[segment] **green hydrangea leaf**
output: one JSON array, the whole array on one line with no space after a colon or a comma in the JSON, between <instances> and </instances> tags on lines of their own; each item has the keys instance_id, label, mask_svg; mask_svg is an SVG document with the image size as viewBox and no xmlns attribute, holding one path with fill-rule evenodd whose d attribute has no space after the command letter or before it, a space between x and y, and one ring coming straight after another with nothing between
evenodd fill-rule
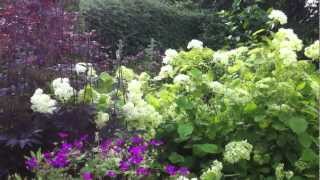
<instances>
[{"instance_id":1,"label":"green hydrangea leaf","mask_svg":"<svg viewBox=\"0 0 320 180\"><path fill-rule=\"evenodd\" d=\"M177 130L180 137L183 138L188 136L191 135L194 129L194 126L190 123L186 123L188 124L180 124L179 123L178 128Z\"/></svg>"},{"instance_id":2,"label":"green hydrangea leaf","mask_svg":"<svg viewBox=\"0 0 320 180\"><path fill-rule=\"evenodd\" d=\"M288 120L288 124L289 126L292 130L293 131L297 134L301 134L301 133L305 132L308 126L308 122L302 117L292 117Z\"/></svg>"}]
</instances>

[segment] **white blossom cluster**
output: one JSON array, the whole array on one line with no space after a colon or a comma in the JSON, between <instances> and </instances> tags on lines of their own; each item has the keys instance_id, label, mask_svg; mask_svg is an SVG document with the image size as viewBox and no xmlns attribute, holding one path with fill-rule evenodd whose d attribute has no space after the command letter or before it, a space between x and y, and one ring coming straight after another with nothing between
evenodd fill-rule
<instances>
[{"instance_id":1,"label":"white blossom cluster","mask_svg":"<svg viewBox=\"0 0 320 180\"><path fill-rule=\"evenodd\" d=\"M167 49L165 52L165 57L163 59L163 64L170 64L174 58L178 55L178 52L176 50L172 49Z\"/></svg>"},{"instance_id":2,"label":"white blossom cluster","mask_svg":"<svg viewBox=\"0 0 320 180\"><path fill-rule=\"evenodd\" d=\"M132 80L136 77L136 75L133 70L124 66L122 66L118 68L116 72L116 75L122 79L126 80L128 82Z\"/></svg>"},{"instance_id":3,"label":"white blossom cluster","mask_svg":"<svg viewBox=\"0 0 320 180\"><path fill-rule=\"evenodd\" d=\"M188 49L202 49L203 47L203 42L199 40L193 39L188 43L187 48Z\"/></svg>"},{"instance_id":4,"label":"white blossom cluster","mask_svg":"<svg viewBox=\"0 0 320 180\"><path fill-rule=\"evenodd\" d=\"M95 80L93 79L97 78L97 74L96 71L91 63L87 63L81 62L75 65L75 70L77 73L78 74L85 74L89 80Z\"/></svg>"},{"instance_id":5,"label":"white blossom cluster","mask_svg":"<svg viewBox=\"0 0 320 180\"><path fill-rule=\"evenodd\" d=\"M95 121L97 128L101 129L109 120L109 114L104 112L99 111L97 114Z\"/></svg>"},{"instance_id":6,"label":"white blossom cluster","mask_svg":"<svg viewBox=\"0 0 320 180\"><path fill-rule=\"evenodd\" d=\"M253 147L252 145L245 140L241 141L233 141L229 143L225 146L224 159L225 161L230 163L233 164L238 162L241 160L250 160L250 155L252 151Z\"/></svg>"},{"instance_id":7,"label":"white blossom cluster","mask_svg":"<svg viewBox=\"0 0 320 180\"><path fill-rule=\"evenodd\" d=\"M316 8L318 6L319 2L319 0L306 0L305 3L305 7L308 8Z\"/></svg>"},{"instance_id":8,"label":"white blossom cluster","mask_svg":"<svg viewBox=\"0 0 320 180\"><path fill-rule=\"evenodd\" d=\"M184 176L180 176L175 179L176 180L199 180L196 178L189 178Z\"/></svg>"},{"instance_id":9,"label":"white blossom cluster","mask_svg":"<svg viewBox=\"0 0 320 180\"><path fill-rule=\"evenodd\" d=\"M67 101L73 96L75 92L74 93L74 88L70 86L69 79L67 78L58 78L52 81L52 86L54 91L54 95L60 100L63 101Z\"/></svg>"},{"instance_id":10,"label":"white blossom cluster","mask_svg":"<svg viewBox=\"0 0 320 180\"><path fill-rule=\"evenodd\" d=\"M295 174L291 171L285 171L284 169L284 165L285 164L282 163L278 164L275 170L275 172L276 180L282 180L287 179L287 180L291 179L294 175Z\"/></svg>"},{"instance_id":11,"label":"white blossom cluster","mask_svg":"<svg viewBox=\"0 0 320 180\"><path fill-rule=\"evenodd\" d=\"M318 39L317 41L316 41L312 44L309 46L305 48L305 55L309 58L313 59L314 60L318 60L319 62L320 58L320 43Z\"/></svg>"},{"instance_id":12,"label":"white blossom cluster","mask_svg":"<svg viewBox=\"0 0 320 180\"><path fill-rule=\"evenodd\" d=\"M157 76L153 79L157 80L160 80L170 77L174 74L173 67L170 65L164 65L166 66L162 66L158 76Z\"/></svg>"},{"instance_id":13,"label":"white blossom cluster","mask_svg":"<svg viewBox=\"0 0 320 180\"><path fill-rule=\"evenodd\" d=\"M32 97L30 99L31 105L32 103L31 108L34 112L45 113L51 114L57 109L56 104L58 103L49 96L50 95L44 94L42 89L38 88L34 93Z\"/></svg>"},{"instance_id":14,"label":"white blossom cluster","mask_svg":"<svg viewBox=\"0 0 320 180\"><path fill-rule=\"evenodd\" d=\"M143 84L139 81L137 80L133 80L128 83L128 91L127 100L126 104L122 107L128 126L129 129L143 130L147 130L150 134L148 135L153 136L155 131L154 128L158 127L158 126L161 122L162 116L150 105L141 97L143 97L143 93L141 89L142 85Z\"/></svg>"},{"instance_id":15,"label":"white blossom cluster","mask_svg":"<svg viewBox=\"0 0 320 180\"><path fill-rule=\"evenodd\" d=\"M292 29L288 29L280 28L278 32L275 35L273 41L272 39L272 44L277 48L279 49L279 56L283 61L285 65L289 65L295 63L293 62L297 62L297 57L296 52L301 50L303 46L302 40L299 39Z\"/></svg>"},{"instance_id":16,"label":"white blossom cluster","mask_svg":"<svg viewBox=\"0 0 320 180\"><path fill-rule=\"evenodd\" d=\"M200 179L203 180L220 180L222 177L222 172L221 172L223 168L223 167L222 163L217 160L214 160L210 168L201 175Z\"/></svg>"},{"instance_id":17,"label":"white blossom cluster","mask_svg":"<svg viewBox=\"0 0 320 180\"><path fill-rule=\"evenodd\" d=\"M173 79L174 84L181 85L186 85L190 83L191 81L190 77L187 75L182 74L178 74L174 79L174 81Z\"/></svg>"},{"instance_id":18,"label":"white blossom cluster","mask_svg":"<svg viewBox=\"0 0 320 180\"><path fill-rule=\"evenodd\" d=\"M285 13L280 10L272 10L268 16L268 18L274 21L278 22L282 25L287 23L287 17Z\"/></svg>"}]
</instances>

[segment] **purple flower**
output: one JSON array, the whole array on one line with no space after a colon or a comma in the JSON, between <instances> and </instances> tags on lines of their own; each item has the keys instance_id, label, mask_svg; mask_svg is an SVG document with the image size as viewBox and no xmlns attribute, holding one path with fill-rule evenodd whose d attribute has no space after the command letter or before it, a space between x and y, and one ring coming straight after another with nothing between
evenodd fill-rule
<instances>
[{"instance_id":1,"label":"purple flower","mask_svg":"<svg viewBox=\"0 0 320 180\"><path fill-rule=\"evenodd\" d=\"M175 166L168 164L170 165L166 165L165 168L165 172L169 174L171 176L175 176L177 172L177 168Z\"/></svg>"},{"instance_id":2,"label":"purple flower","mask_svg":"<svg viewBox=\"0 0 320 180\"><path fill-rule=\"evenodd\" d=\"M145 152L146 148L146 147L141 145L139 146L130 147L129 150L130 154L135 156L140 155Z\"/></svg>"},{"instance_id":3,"label":"purple flower","mask_svg":"<svg viewBox=\"0 0 320 180\"><path fill-rule=\"evenodd\" d=\"M67 155L63 153L61 153L61 152L56 155L56 156L49 160L49 164L54 167L57 168L63 168L69 165L69 161Z\"/></svg>"},{"instance_id":4,"label":"purple flower","mask_svg":"<svg viewBox=\"0 0 320 180\"><path fill-rule=\"evenodd\" d=\"M133 163L134 164L140 164L144 159L142 156L138 155L134 156L133 156L129 158L129 162Z\"/></svg>"},{"instance_id":5,"label":"purple flower","mask_svg":"<svg viewBox=\"0 0 320 180\"><path fill-rule=\"evenodd\" d=\"M127 161L122 161L124 160L121 161L119 166L120 170L124 172L129 170L131 164Z\"/></svg>"},{"instance_id":6,"label":"purple flower","mask_svg":"<svg viewBox=\"0 0 320 180\"><path fill-rule=\"evenodd\" d=\"M144 141L144 139L138 136L135 136L131 138L131 143L136 144L142 144Z\"/></svg>"},{"instance_id":7,"label":"purple flower","mask_svg":"<svg viewBox=\"0 0 320 180\"><path fill-rule=\"evenodd\" d=\"M148 168L140 167L136 170L136 174L139 176L148 176L150 174L150 170Z\"/></svg>"},{"instance_id":8,"label":"purple flower","mask_svg":"<svg viewBox=\"0 0 320 180\"><path fill-rule=\"evenodd\" d=\"M183 176L187 176L190 172L188 168L184 167L180 167L178 171L179 174Z\"/></svg>"},{"instance_id":9,"label":"purple flower","mask_svg":"<svg viewBox=\"0 0 320 180\"><path fill-rule=\"evenodd\" d=\"M34 157L29 158L31 159L26 160L25 164L26 164L27 169L31 170L37 167L38 166L38 162L36 158Z\"/></svg>"},{"instance_id":10,"label":"purple flower","mask_svg":"<svg viewBox=\"0 0 320 180\"><path fill-rule=\"evenodd\" d=\"M117 175L115 171L108 171L106 174L106 176L112 177L116 177Z\"/></svg>"},{"instance_id":11,"label":"purple flower","mask_svg":"<svg viewBox=\"0 0 320 180\"><path fill-rule=\"evenodd\" d=\"M115 143L117 145L115 146L122 147L125 143L126 142L122 139L117 139Z\"/></svg>"},{"instance_id":12,"label":"purple flower","mask_svg":"<svg viewBox=\"0 0 320 180\"><path fill-rule=\"evenodd\" d=\"M153 138L150 142L151 145L156 147L160 146L164 144L163 141L158 140L154 139Z\"/></svg>"},{"instance_id":13,"label":"purple flower","mask_svg":"<svg viewBox=\"0 0 320 180\"><path fill-rule=\"evenodd\" d=\"M77 141L73 141L75 142L73 143L75 147L79 150L81 150L82 149L84 144L83 141L79 140L75 140Z\"/></svg>"},{"instance_id":14,"label":"purple flower","mask_svg":"<svg viewBox=\"0 0 320 180\"><path fill-rule=\"evenodd\" d=\"M93 180L93 174L90 172L84 172L82 175L83 180Z\"/></svg>"},{"instance_id":15,"label":"purple flower","mask_svg":"<svg viewBox=\"0 0 320 180\"><path fill-rule=\"evenodd\" d=\"M66 143L64 142L62 145L60 150L58 151L65 153L65 154L70 152L71 151L73 147L72 148L72 144Z\"/></svg>"},{"instance_id":16,"label":"purple flower","mask_svg":"<svg viewBox=\"0 0 320 180\"><path fill-rule=\"evenodd\" d=\"M112 141L110 140L105 140L105 142L104 140L100 146L100 151L103 153L107 153L110 149L112 146Z\"/></svg>"}]
</instances>

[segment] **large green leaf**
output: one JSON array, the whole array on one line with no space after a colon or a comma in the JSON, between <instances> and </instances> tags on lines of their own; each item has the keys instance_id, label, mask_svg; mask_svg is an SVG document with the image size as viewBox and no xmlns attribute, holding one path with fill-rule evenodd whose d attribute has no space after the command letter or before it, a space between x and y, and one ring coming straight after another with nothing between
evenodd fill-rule
<instances>
[{"instance_id":1,"label":"large green leaf","mask_svg":"<svg viewBox=\"0 0 320 180\"><path fill-rule=\"evenodd\" d=\"M194 126L190 123L185 123L187 124L179 124L178 126L178 130L177 128L178 133L181 138L184 138L192 134L193 130L194 130Z\"/></svg>"},{"instance_id":2,"label":"large green leaf","mask_svg":"<svg viewBox=\"0 0 320 180\"><path fill-rule=\"evenodd\" d=\"M297 134L301 134L301 133L305 132L308 126L308 122L302 117L298 117L298 116L296 117L292 117L288 120L288 124L291 129Z\"/></svg>"},{"instance_id":3,"label":"large green leaf","mask_svg":"<svg viewBox=\"0 0 320 180\"><path fill-rule=\"evenodd\" d=\"M108 73L104 72L100 74L99 78L97 91L100 93L106 93L111 91L112 90L113 80L112 75L111 77Z\"/></svg>"},{"instance_id":4,"label":"large green leaf","mask_svg":"<svg viewBox=\"0 0 320 180\"><path fill-rule=\"evenodd\" d=\"M193 146L193 153L198 156L203 156L207 154L212 154L219 153L219 149L217 145L213 144L196 144L194 145Z\"/></svg>"},{"instance_id":5,"label":"large green leaf","mask_svg":"<svg viewBox=\"0 0 320 180\"><path fill-rule=\"evenodd\" d=\"M174 152L170 154L169 159L172 163L176 164L177 163L183 163L184 161L184 157L181 155L175 152Z\"/></svg>"}]
</instances>

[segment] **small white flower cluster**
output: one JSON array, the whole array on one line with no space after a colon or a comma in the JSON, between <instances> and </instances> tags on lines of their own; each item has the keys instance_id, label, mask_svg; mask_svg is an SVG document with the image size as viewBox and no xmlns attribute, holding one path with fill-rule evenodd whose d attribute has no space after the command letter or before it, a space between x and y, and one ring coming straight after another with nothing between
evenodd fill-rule
<instances>
[{"instance_id":1,"label":"small white flower cluster","mask_svg":"<svg viewBox=\"0 0 320 180\"><path fill-rule=\"evenodd\" d=\"M174 81L173 79L174 84L181 85L186 85L190 83L191 83L190 77L187 75L182 74L178 74L174 79Z\"/></svg>"},{"instance_id":2,"label":"small white flower cluster","mask_svg":"<svg viewBox=\"0 0 320 180\"><path fill-rule=\"evenodd\" d=\"M99 111L97 114L95 121L97 128L101 129L109 120L109 114L104 112Z\"/></svg>"},{"instance_id":3,"label":"small white flower cluster","mask_svg":"<svg viewBox=\"0 0 320 180\"><path fill-rule=\"evenodd\" d=\"M295 64L293 63L297 62L297 58L296 51L300 51L302 49L303 45L302 41L298 38L298 36L294 33L292 29L288 29L280 28L278 32L276 33L274 38L272 41L273 45L279 49L279 57L284 61L282 62L286 65Z\"/></svg>"},{"instance_id":4,"label":"small white flower cluster","mask_svg":"<svg viewBox=\"0 0 320 180\"><path fill-rule=\"evenodd\" d=\"M287 18L286 14L279 10L272 10L270 14L269 13L268 18L274 21L278 22L282 25L287 23Z\"/></svg>"},{"instance_id":5,"label":"small white flower cluster","mask_svg":"<svg viewBox=\"0 0 320 180\"><path fill-rule=\"evenodd\" d=\"M201 175L200 179L203 180L220 180L222 177L222 172L221 172L223 168L223 167L222 163L217 160L214 160L210 168Z\"/></svg>"},{"instance_id":6,"label":"small white flower cluster","mask_svg":"<svg viewBox=\"0 0 320 180\"><path fill-rule=\"evenodd\" d=\"M305 3L305 7L308 8L317 8L319 3L319 0L306 0Z\"/></svg>"},{"instance_id":7,"label":"small white flower cluster","mask_svg":"<svg viewBox=\"0 0 320 180\"><path fill-rule=\"evenodd\" d=\"M312 44L309 46L305 48L305 55L309 58L313 59L314 60L318 60L319 62L320 58L320 43L318 39L317 41L316 41Z\"/></svg>"},{"instance_id":8,"label":"small white flower cluster","mask_svg":"<svg viewBox=\"0 0 320 180\"><path fill-rule=\"evenodd\" d=\"M203 47L203 42L195 39L193 39L188 43L187 48L188 49L202 49Z\"/></svg>"},{"instance_id":9,"label":"small white flower cluster","mask_svg":"<svg viewBox=\"0 0 320 180\"><path fill-rule=\"evenodd\" d=\"M89 80L93 80L98 77L97 76L96 71L91 63L87 63L82 62L75 64L75 70L77 73L78 74L86 74L86 75Z\"/></svg>"},{"instance_id":10,"label":"small white flower cluster","mask_svg":"<svg viewBox=\"0 0 320 180\"><path fill-rule=\"evenodd\" d=\"M38 88L33 95L30 100L31 104L31 108L34 112L45 113L51 114L57 109L56 104L58 103L49 96L50 95L44 94L42 89Z\"/></svg>"},{"instance_id":11,"label":"small white flower cluster","mask_svg":"<svg viewBox=\"0 0 320 180\"><path fill-rule=\"evenodd\" d=\"M213 62L217 63L218 62L224 65L228 65L229 63L229 56L228 51L218 51L214 53L213 58Z\"/></svg>"},{"instance_id":12,"label":"small white flower cluster","mask_svg":"<svg viewBox=\"0 0 320 180\"><path fill-rule=\"evenodd\" d=\"M177 180L199 180L196 178L189 178L184 176L180 176L175 179Z\"/></svg>"},{"instance_id":13,"label":"small white flower cluster","mask_svg":"<svg viewBox=\"0 0 320 180\"><path fill-rule=\"evenodd\" d=\"M124 66L122 66L118 68L116 72L116 74L118 77L122 76L120 77L128 82L132 80L136 77L136 75L133 70Z\"/></svg>"},{"instance_id":14,"label":"small white flower cluster","mask_svg":"<svg viewBox=\"0 0 320 180\"><path fill-rule=\"evenodd\" d=\"M241 141L233 141L229 143L225 146L224 159L225 161L230 163L233 164L238 162L241 160L250 160L250 155L253 148L254 147L245 140Z\"/></svg>"},{"instance_id":15,"label":"small white flower cluster","mask_svg":"<svg viewBox=\"0 0 320 180\"><path fill-rule=\"evenodd\" d=\"M172 49L167 49L165 52L165 57L163 59L163 64L170 64L174 58L178 55L178 52L176 50Z\"/></svg>"},{"instance_id":16,"label":"small white flower cluster","mask_svg":"<svg viewBox=\"0 0 320 180\"><path fill-rule=\"evenodd\" d=\"M276 180L282 180L287 179L287 180L291 179L294 175L295 174L291 171L284 171L284 165L285 164L281 163L279 164L278 164L275 170L275 172Z\"/></svg>"},{"instance_id":17,"label":"small white flower cluster","mask_svg":"<svg viewBox=\"0 0 320 180\"><path fill-rule=\"evenodd\" d=\"M225 89L224 85L217 81L213 81L208 83L209 88L213 90L213 92L221 94L223 93Z\"/></svg>"},{"instance_id":18,"label":"small white flower cluster","mask_svg":"<svg viewBox=\"0 0 320 180\"><path fill-rule=\"evenodd\" d=\"M128 126L129 129L143 130L147 130L149 134L147 135L153 136L155 132L155 128L161 123L162 117L156 110L143 99L142 100L143 94L143 93L141 89L142 85L143 84L139 81L137 80L133 80L128 83L128 91L127 100L126 104L122 107Z\"/></svg>"},{"instance_id":19,"label":"small white flower cluster","mask_svg":"<svg viewBox=\"0 0 320 180\"><path fill-rule=\"evenodd\" d=\"M303 45L302 40L299 39L297 35L296 35L292 29L290 29L280 28L277 33L276 33L274 38L272 41L273 44L277 46L281 49L282 48L288 48L294 51L299 51L302 49Z\"/></svg>"},{"instance_id":20,"label":"small white flower cluster","mask_svg":"<svg viewBox=\"0 0 320 180\"><path fill-rule=\"evenodd\" d=\"M54 94L59 100L64 101L68 101L74 94L75 93L74 88L72 88L69 82L69 79L67 78L58 78L52 81L52 85L54 92Z\"/></svg>"},{"instance_id":21,"label":"small white flower cluster","mask_svg":"<svg viewBox=\"0 0 320 180\"><path fill-rule=\"evenodd\" d=\"M153 79L157 80L160 80L170 77L174 74L173 67L170 65L164 65L166 66L162 66L158 76L157 76Z\"/></svg>"}]
</instances>

